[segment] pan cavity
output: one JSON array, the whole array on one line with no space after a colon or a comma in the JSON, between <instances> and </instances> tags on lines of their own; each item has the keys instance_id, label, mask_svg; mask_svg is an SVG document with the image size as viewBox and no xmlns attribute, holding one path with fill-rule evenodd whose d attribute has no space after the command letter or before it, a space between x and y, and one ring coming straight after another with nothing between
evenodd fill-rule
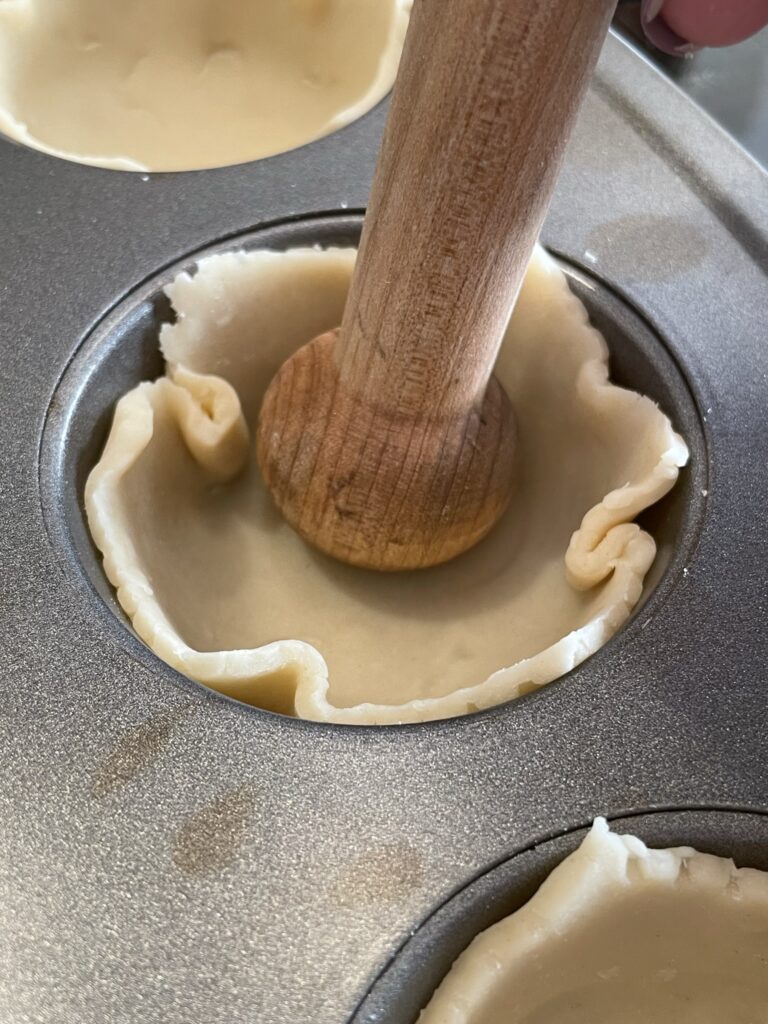
<instances>
[{"instance_id":1,"label":"pan cavity","mask_svg":"<svg viewBox=\"0 0 768 1024\"><path fill-rule=\"evenodd\" d=\"M168 665L194 680L254 706L319 721L352 724L413 722L468 714L529 693L576 668L604 645L648 598L657 603L678 578L697 536L706 461L696 407L675 362L644 320L608 290L537 248L495 369L519 416L520 487L507 515L480 545L449 563L416 573L382 574L344 566L311 549L283 522L266 493L252 450L261 396L278 367L299 345L339 323L356 255L359 217L329 217L275 226L213 248L153 280L119 304L86 341L65 374L45 428L42 477L54 530L114 611ZM589 685L589 664L575 674Z\"/></svg>"},{"instance_id":2,"label":"pan cavity","mask_svg":"<svg viewBox=\"0 0 768 1024\"><path fill-rule=\"evenodd\" d=\"M651 813L607 823L599 818L590 830L577 830L514 855L468 884L418 927L363 1000L350 1024L502 1024L645 1024L720 1024L724 1021L759 1021L768 1002L768 856L768 816L733 811L688 810Z\"/></svg>"},{"instance_id":3,"label":"pan cavity","mask_svg":"<svg viewBox=\"0 0 768 1024\"><path fill-rule=\"evenodd\" d=\"M411 0L167 0L133 0L125 5L106 0L4 0L0 5L0 131L19 142L69 160L109 168L138 171L180 171L237 164L291 150L330 133L357 119L383 98L393 84L406 29Z\"/></svg>"}]
</instances>

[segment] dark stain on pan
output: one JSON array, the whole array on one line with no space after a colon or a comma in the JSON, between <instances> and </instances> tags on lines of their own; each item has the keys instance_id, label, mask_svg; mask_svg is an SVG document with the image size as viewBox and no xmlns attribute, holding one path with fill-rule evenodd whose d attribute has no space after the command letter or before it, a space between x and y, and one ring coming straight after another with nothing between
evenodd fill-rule
<instances>
[{"instance_id":1,"label":"dark stain on pan","mask_svg":"<svg viewBox=\"0 0 768 1024\"><path fill-rule=\"evenodd\" d=\"M423 857L414 849L403 841L381 846L353 860L338 874L331 887L331 896L334 903L340 906L351 907L373 903L380 904L389 904L401 901L420 885L424 876Z\"/></svg>"},{"instance_id":2,"label":"dark stain on pan","mask_svg":"<svg viewBox=\"0 0 768 1024\"><path fill-rule=\"evenodd\" d=\"M91 795L95 798L102 798L120 789L137 778L146 769L163 753L171 738L173 730L180 717L178 713L153 718L127 732L97 769L91 789Z\"/></svg>"},{"instance_id":3,"label":"dark stain on pan","mask_svg":"<svg viewBox=\"0 0 768 1024\"><path fill-rule=\"evenodd\" d=\"M174 865L185 874L201 877L222 869L233 861L245 838L248 822L255 806L255 795L251 787L241 787L214 800L192 815L179 829L174 840L172 856Z\"/></svg>"}]
</instances>

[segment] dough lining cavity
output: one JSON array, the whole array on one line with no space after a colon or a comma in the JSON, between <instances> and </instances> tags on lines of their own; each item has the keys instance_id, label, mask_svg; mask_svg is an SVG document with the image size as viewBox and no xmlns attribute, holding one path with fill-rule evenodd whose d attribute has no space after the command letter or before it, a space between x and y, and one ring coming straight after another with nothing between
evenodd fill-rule
<instances>
[{"instance_id":1,"label":"dough lining cavity","mask_svg":"<svg viewBox=\"0 0 768 1024\"><path fill-rule=\"evenodd\" d=\"M456 716L508 700L554 680L593 653L622 625L638 600L656 545L633 519L673 486L689 452L653 401L609 383L606 346L553 260L541 248L535 251L495 369L517 412L520 429L520 494L498 527L473 550L442 566L407 574L377 574L338 564L309 548L282 522L261 482L251 444L262 394L282 361L305 341L339 324L356 254L353 249L298 249L285 252L232 253L203 259L192 276L183 272L167 289L178 319L160 330L167 374L156 382L140 384L119 402L106 448L88 482L86 500L89 523L110 579L137 632L160 657L190 677L255 705L322 721L377 724Z\"/></svg>"},{"instance_id":2,"label":"dough lining cavity","mask_svg":"<svg viewBox=\"0 0 768 1024\"><path fill-rule=\"evenodd\" d=\"M479 935L457 960L420 1017L419 1024L627 1024L720 1024L763 1020L768 1002L768 874L754 869L735 867L732 861L686 848L651 850L638 838L611 833L604 819L598 819L579 848L555 868L532 899L519 910Z\"/></svg>"},{"instance_id":3,"label":"dough lining cavity","mask_svg":"<svg viewBox=\"0 0 768 1024\"><path fill-rule=\"evenodd\" d=\"M74 161L122 170L165 171L218 167L273 155L304 145L357 119L383 98L394 82L412 0L162 0L133 0L126 5L107 0L2 0L0 7L0 131L22 143Z\"/></svg>"}]
</instances>

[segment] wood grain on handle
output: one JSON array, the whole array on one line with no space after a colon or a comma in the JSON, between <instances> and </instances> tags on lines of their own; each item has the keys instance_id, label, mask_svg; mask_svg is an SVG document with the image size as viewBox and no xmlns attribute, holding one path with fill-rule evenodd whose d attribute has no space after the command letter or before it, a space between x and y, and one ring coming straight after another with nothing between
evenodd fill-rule
<instances>
[{"instance_id":1,"label":"wood grain on handle","mask_svg":"<svg viewBox=\"0 0 768 1024\"><path fill-rule=\"evenodd\" d=\"M272 494L290 523L308 540L345 561L376 568L393 569L425 566L452 557L476 542L491 528L511 498L515 424L505 396L491 375L501 339L551 196L567 138L609 22L615 0L416 0L382 145L355 272L340 332L308 344L280 370L265 398L258 441L259 461Z\"/></svg>"}]
</instances>

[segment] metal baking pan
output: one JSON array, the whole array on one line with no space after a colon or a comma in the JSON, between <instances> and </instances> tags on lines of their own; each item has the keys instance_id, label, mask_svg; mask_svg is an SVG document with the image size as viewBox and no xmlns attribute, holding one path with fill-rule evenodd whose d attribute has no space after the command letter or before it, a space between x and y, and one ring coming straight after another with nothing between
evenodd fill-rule
<instances>
[{"instance_id":1,"label":"metal baking pan","mask_svg":"<svg viewBox=\"0 0 768 1024\"><path fill-rule=\"evenodd\" d=\"M1 679L0 1018L10 1024L156 1024L407 1022L469 934L519 902L597 813L662 843L686 841L764 867L768 808L766 570L768 323L768 179L754 162L628 45L612 36L607 42L543 236L608 335L619 378L655 393L687 434L693 463L653 522L662 547L654 591L626 628L594 658L541 692L467 718L400 727L347 728L288 719L237 704L185 679L164 665L132 635L102 583L82 522L81 483L105 430L110 402L125 386L158 371L151 333L168 311L158 297L158 285L202 250L292 238L353 239L365 201L384 115L383 106L335 135L282 156L227 169L144 176L77 166L0 140L0 483Z\"/></svg>"}]
</instances>

